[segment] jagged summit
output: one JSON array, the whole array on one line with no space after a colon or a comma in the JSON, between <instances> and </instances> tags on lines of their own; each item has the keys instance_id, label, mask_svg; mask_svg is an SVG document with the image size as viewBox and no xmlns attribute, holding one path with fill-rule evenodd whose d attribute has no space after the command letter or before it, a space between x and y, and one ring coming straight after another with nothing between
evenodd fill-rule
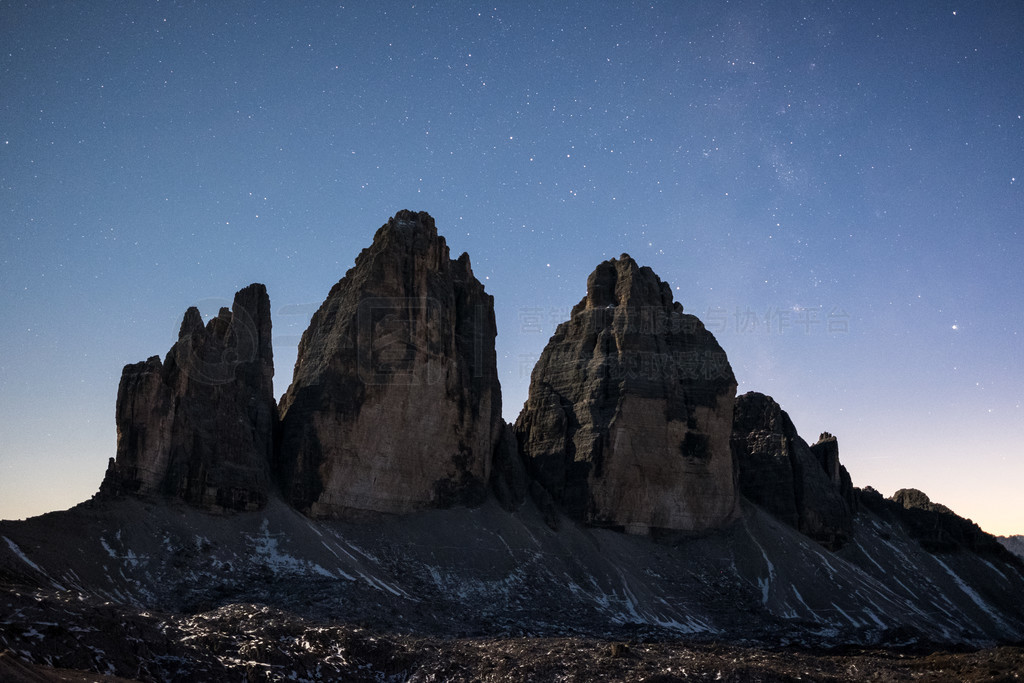
<instances>
[{"instance_id":1,"label":"jagged summit","mask_svg":"<svg viewBox=\"0 0 1024 683\"><path fill-rule=\"evenodd\" d=\"M662 280L647 266L640 267L628 254L624 253L617 259L610 259L599 264L587 279L587 295L572 311L573 315L586 308L604 308L610 306L652 307L665 307L682 313L682 305L674 302L670 286Z\"/></svg>"},{"instance_id":2,"label":"jagged summit","mask_svg":"<svg viewBox=\"0 0 1024 683\"><path fill-rule=\"evenodd\" d=\"M263 284L253 284L237 292L231 309L224 308L204 326L199 310L191 306L183 317L177 340L162 363L158 356L124 367L118 391L116 417L118 435L116 458L110 460L100 493L108 496L121 492L169 495L209 509L254 509L263 505L271 488L270 466L277 412L273 392L273 362L269 297Z\"/></svg>"},{"instance_id":3,"label":"jagged summit","mask_svg":"<svg viewBox=\"0 0 1024 683\"><path fill-rule=\"evenodd\" d=\"M651 529L696 531L719 528L736 515L737 501L729 443L736 383L724 351L696 317L684 314L681 305L673 301L669 285L626 255L600 263L587 280L587 294L572 310L570 319L558 326L532 373L529 397L515 427L529 471L571 517L590 523L644 533Z\"/></svg>"}]
</instances>

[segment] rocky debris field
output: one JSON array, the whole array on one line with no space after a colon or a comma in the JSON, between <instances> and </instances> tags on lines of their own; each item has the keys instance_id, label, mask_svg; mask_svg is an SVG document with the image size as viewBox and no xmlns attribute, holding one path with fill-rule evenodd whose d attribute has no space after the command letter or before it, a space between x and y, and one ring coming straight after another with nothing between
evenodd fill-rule
<instances>
[{"instance_id":1,"label":"rocky debris field","mask_svg":"<svg viewBox=\"0 0 1024 683\"><path fill-rule=\"evenodd\" d=\"M1013 612L998 612L969 587L1005 574L1006 592L985 593L995 606L1018 594L1011 567L954 555L932 556L895 534L883 543L876 536L899 531L866 513L859 515L845 556L833 554L753 507L727 532L670 542L587 528L561 517L555 532L529 504L512 516L496 505L338 523L313 522L278 502L259 513L214 516L185 505L153 505L126 499L0 527L0 681L167 680L441 681L452 680L1013 680L1024 668L1024 651L1013 638L982 638L987 622L1016 633ZM902 597L880 583L886 576L893 587L907 586ZM856 563L879 571L875 579Z\"/></svg>"},{"instance_id":2,"label":"rocky debris field","mask_svg":"<svg viewBox=\"0 0 1024 683\"><path fill-rule=\"evenodd\" d=\"M258 604L233 604L193 615L129 613L106 603L56 593L11 591L4 600L9 616L0 622L0 640L9 645L0 657L0 681L192 681L196 680L253 681L477 681L534 680L569 681L838 681L843 680L914 681L1016 681L1024 670L1024 646L1005 646L976 650L935 648L919 643L912 647L882 649L860 648L813 649L748 646L696 640L638 638L611 640L578 637L444 638L375 630L355 625L313 621L290 612ZM31 651L17 648L27 639L35 642Z\"/></svg>"}]
</instances>

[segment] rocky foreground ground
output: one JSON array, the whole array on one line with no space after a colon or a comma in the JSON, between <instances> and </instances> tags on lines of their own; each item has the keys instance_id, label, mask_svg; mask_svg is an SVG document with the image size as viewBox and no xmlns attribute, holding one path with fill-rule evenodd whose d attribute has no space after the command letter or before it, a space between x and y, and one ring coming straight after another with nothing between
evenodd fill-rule
<instances>
[{"instance_id":1,"label":"rocky foreground ground","mask_svg":"<svg viewBox=\"0 0 1024 683\"><path fill-rule=\"evenodd\" d=\"M125 501L0 526L0 681L329 681L500 681L846 680L1011 681L1024 672L1024 643L1003 640L961 645L974 632L970 593L955 603L957 589L939 585L944 569L912 578L887 567L901 582L929 588L903 607L875 612L870 578L841 556L828 556L835 573L804 580L797 577L801 566L815 566L808 552L827 552L753 509L732 533L666 545L621 533L564 525L558 533L548 529L538 511L508 517L495 505L348 524L315 524L277 503L263 512L218 518L183 506L154 506ZM926 567L907 542L893 537L889 542L916 568ZM856 547L883 562L883 554L857 535ZM763 551L776 559L770 571L755 543L775 541ZM956 616L929 622L943 608ZM835 605L832 610L809 611L819 604ZM799 582L800 601L789 596Z\"/></svg>"},{"instance_id":2,"label":"rocky foreground ground","mask_svg":"<svg viewBox=\"0 0 1024 683\"><path fill-rule=\"evenodd\" d=\"M212 616L195 644L205 648L207 656L179 671L144 671L105 675L27 663L10 651L0 654L0 679L14 683L25 681L223 680L386 681L635 681L662 682L700 680L733 681L836 681L859 680L886 681L1018 681L1024 671L1024 646L1006 646L967 652L911 650L879 650L815 651L803 649L764 649L712 643L630 642L567 638L445 639L376 633L349 626L319 627L302 626L284 619L268 619L261 627L247 628ZM301 641L306 645L302 657L275 651L274 643L283 640Z\"/></svg>"}]
</instances>

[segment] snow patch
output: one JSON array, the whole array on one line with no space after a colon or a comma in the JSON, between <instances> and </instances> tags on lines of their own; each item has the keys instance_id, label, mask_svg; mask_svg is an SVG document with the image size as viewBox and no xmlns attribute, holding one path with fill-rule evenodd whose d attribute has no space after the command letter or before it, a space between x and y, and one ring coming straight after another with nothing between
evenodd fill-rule
<instances>
[{"instance_id":1,"label":"snow patch","mask_svg":"<svg viewBox=\"0 0 1024 683\"><path fill-rule=\"evenodd\" d=\"M6 536L2 536L13 553L32 568L45 577L56 590L62 591L66 591L67 588L55 581L40 567L26 556L17 545Z\"/></svg>"},{"instance_id":2,"label":"snow patch","mask_svg":"<svg viewBox=\"0 0 1024 683\"><path fill-rule=\"evenodd\" d=\"M358 572L360 576L372 587L378 590L390 592L391 593L398 597L409 597L408 595L400 591L380 580L369 576L361 572Z\"/></svg>"},{"instance_id":3,"label":"snow patch","mask_svg":"<svg viewBox=\"0 0 1024 683\"><path fill-rule=\"evenodd\" d=\"M866 608L863 608L863 612L873 621L881 628L886 628L886 624L879 619L872 611Z\"/></svg>"},{"instance_id":4,"label":"snow patch","mask_svg":"<svg viewBox=\"0 0 1024 683\"><path fill-rule=\"evenodd\" d=\"M351 581L355 581L356 579L341 569L336 567L335 570L339 576L347 580ZM321 542L327 550L333 554L337 559L341 560L341 557L326 541L322 540Z\"/></svg>"},{"instance_id":5,"label":"snow patch","mask_svg":"<svg viewBox=\"0 0 1024 683\"><path fill-rule=\"evenodd\" d=\"M110 557L114 559L118 557L116 553L106 541L104 537L101 536L99 539L100 544Z\"/></svg>"},{"instance_id":6,"label":"snow patch","mask_svg":"<svg viewBox=\"0 0 1024 683\"><path fill-rule=\"evenodd\" d=\"M763 546L758 542L753 534L747 529L748 536L761 553L767 567L768 575L763 578L758 576L757 583L761 589L762 597L762 604L767 607L771 585L775 577L775 568Z\"/></svg>"},{"instance_id":7,"label":"snow patch","mask_svg":"<svg viewBox=\"0 0 1024 683\"><path fill-rule=\"evenodd\" d=\"M20 559L38 572L45 574L41 568L28 558L20 548L15 543L5 536L2 537L14 554L20 558Z\"/></svg>"},{"instance_id":8,"label":"snow patch","mask_svg":"<svg viewBox=\"0 0 1024 683\"><path fill-rule=\"evenodd\" d=\"M853 618L833 602L832 605L834 609L838 612L855 627L861 626L861 622Z\"/></svg>"},{"instance_id":9,"label":"snow patch","mask_svg":"<svg viewBox=\"0 0 1024 683\"><path fill-rule=\"evenodd\" d=\"M990 562L983 558L979 557L980 560L1002 578L1004 582L1008 580L1005 574L996 567Z\"/></svg>"},{"instance_id":10,"label":"snow patch","mask_svg":"<svg viewBox=\"0 0 1024 683\"><path fill-rule=\"evenodd\" d=\"M867 550L858 538L856 542L857 547L858 547L866 558L880 570L884 576L888 573L867 551Z\"/></svg>"},{"instance_id":11,"label":"snow patch","mask_svg":"<svg viewBox=\"0 0 1024 683\"><path fill-rule=\"evenodd\" d=\"M800 593L797 589L796 586L791 584L790 588L797 599L810 614L817 618L815 611L807 604Z\"/></svg>"},{"instance_id":12,"label":"snow patch","mask_svg":"<svg viewBox=\"0 0 1024 683\"><path fill-rule=\"evenodd\" d=\"M992 610L990 605L972 588L944 562L934 555L931 557L952 577L959 588L980 608L996 623L1002 628L1008 630L1012 630L1006 622L997 614Z\"/></svg>"},{"instance_id":13,"label":"snow patch","mask_svg":"<svg viewBox=\"0 0 1024 683\"><path fill-rule=\"evenodd\" d=\"M278 544L278 538L269 532L269 519L264 519L261 526L261 535L248 537L254 543L254 554L260 558L265 566L269 568L274 574L289 573L307 574L311 572L323 576L331 578L337 578L335 575L316 563L301 560L281 550ZM197 535L197 547L201 540Z\"/></svg>"}]
</instances>

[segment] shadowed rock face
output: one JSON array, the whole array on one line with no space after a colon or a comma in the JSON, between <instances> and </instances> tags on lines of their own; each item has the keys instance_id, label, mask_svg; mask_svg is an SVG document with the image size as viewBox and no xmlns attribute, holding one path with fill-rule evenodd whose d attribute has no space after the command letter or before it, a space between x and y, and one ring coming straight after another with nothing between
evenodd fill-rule
<instances>
[{"instance_id":1,"label":"shadowed rock face","mask_svg":"<svg viewBox=\"0 0 1024 683\"><path fill-rule=\"evenodd\" d=\"M857 513L857 501L851 477L846 469L839 461L839 450L837 438L828 432L822 432L817 442L810 445L810 449L818 461L832 485L837 491L852 513Z\"/></svg>"},{"instance_id":2,"label":"shadowed rock face","mask_svg":"<svg viewBox=\"0 0 1024 683\"><path fill-rule=\"evenodd\" d=\"M162 364L158 356L123 368L116 406L117 456L111 460L99 494L109 495L121 492L169 495L209 509L256 509L266 502L277 410L273 394L273 363L269 298L264 285L254 284L236 293L231 311L225 308L204 326L199 310L189 307L180 328L178 341L173 345Z\"/></svg>"},{"instance_id":3,"label":"shadowed rock face","mask_svg":"<svg viewBox=\"0 0 1024 683\"><path fill-rule=\"evenodd\" d=\"M402 211L377 231L372 245L360 253L353 268L332 289L301 339L292 383L281 402L282 425L278 468L286 499L313 517L338 516L350 511L405 512L422 508L478 503L486 493L491 458L503 427L494 343L496 332L492 298L472 274L468 254L453 261L429 214Z\"/></svg>"},{"instance_id":4,"label":"shadowed rock face","mask_svg":"<svg viewBox=\"0 0 1024 683\"><path fill-rule=\"evenodd\" d=\"M742 494L786 523L831 549L839 548L851 533L853 491L849 476L838 460L838 442L830 434L824 433L818 443L811 447L800 437L788 415L771 397L755 392L749 392L736 399L732 444Z\"/></svg>"},{"instance_id":5,"label":"shadowed rock face","mask_svg":"<svg viewBox=\"0 0 1024 683\"><path fill-rule=\"evenodd\" d=\"M736 383L724 351L696 317L684 314L680 304L673 302L670 287L646 267L640 267L626 254L600 264L588 279L586 297L573 308L570 319L557 327L532 374L529 397L514 427L529 471L571 517L596 525L622 528L639 534L655 529L696 531L718 528L738 514L729 443Z\"/></svg>"}]
</instances>

